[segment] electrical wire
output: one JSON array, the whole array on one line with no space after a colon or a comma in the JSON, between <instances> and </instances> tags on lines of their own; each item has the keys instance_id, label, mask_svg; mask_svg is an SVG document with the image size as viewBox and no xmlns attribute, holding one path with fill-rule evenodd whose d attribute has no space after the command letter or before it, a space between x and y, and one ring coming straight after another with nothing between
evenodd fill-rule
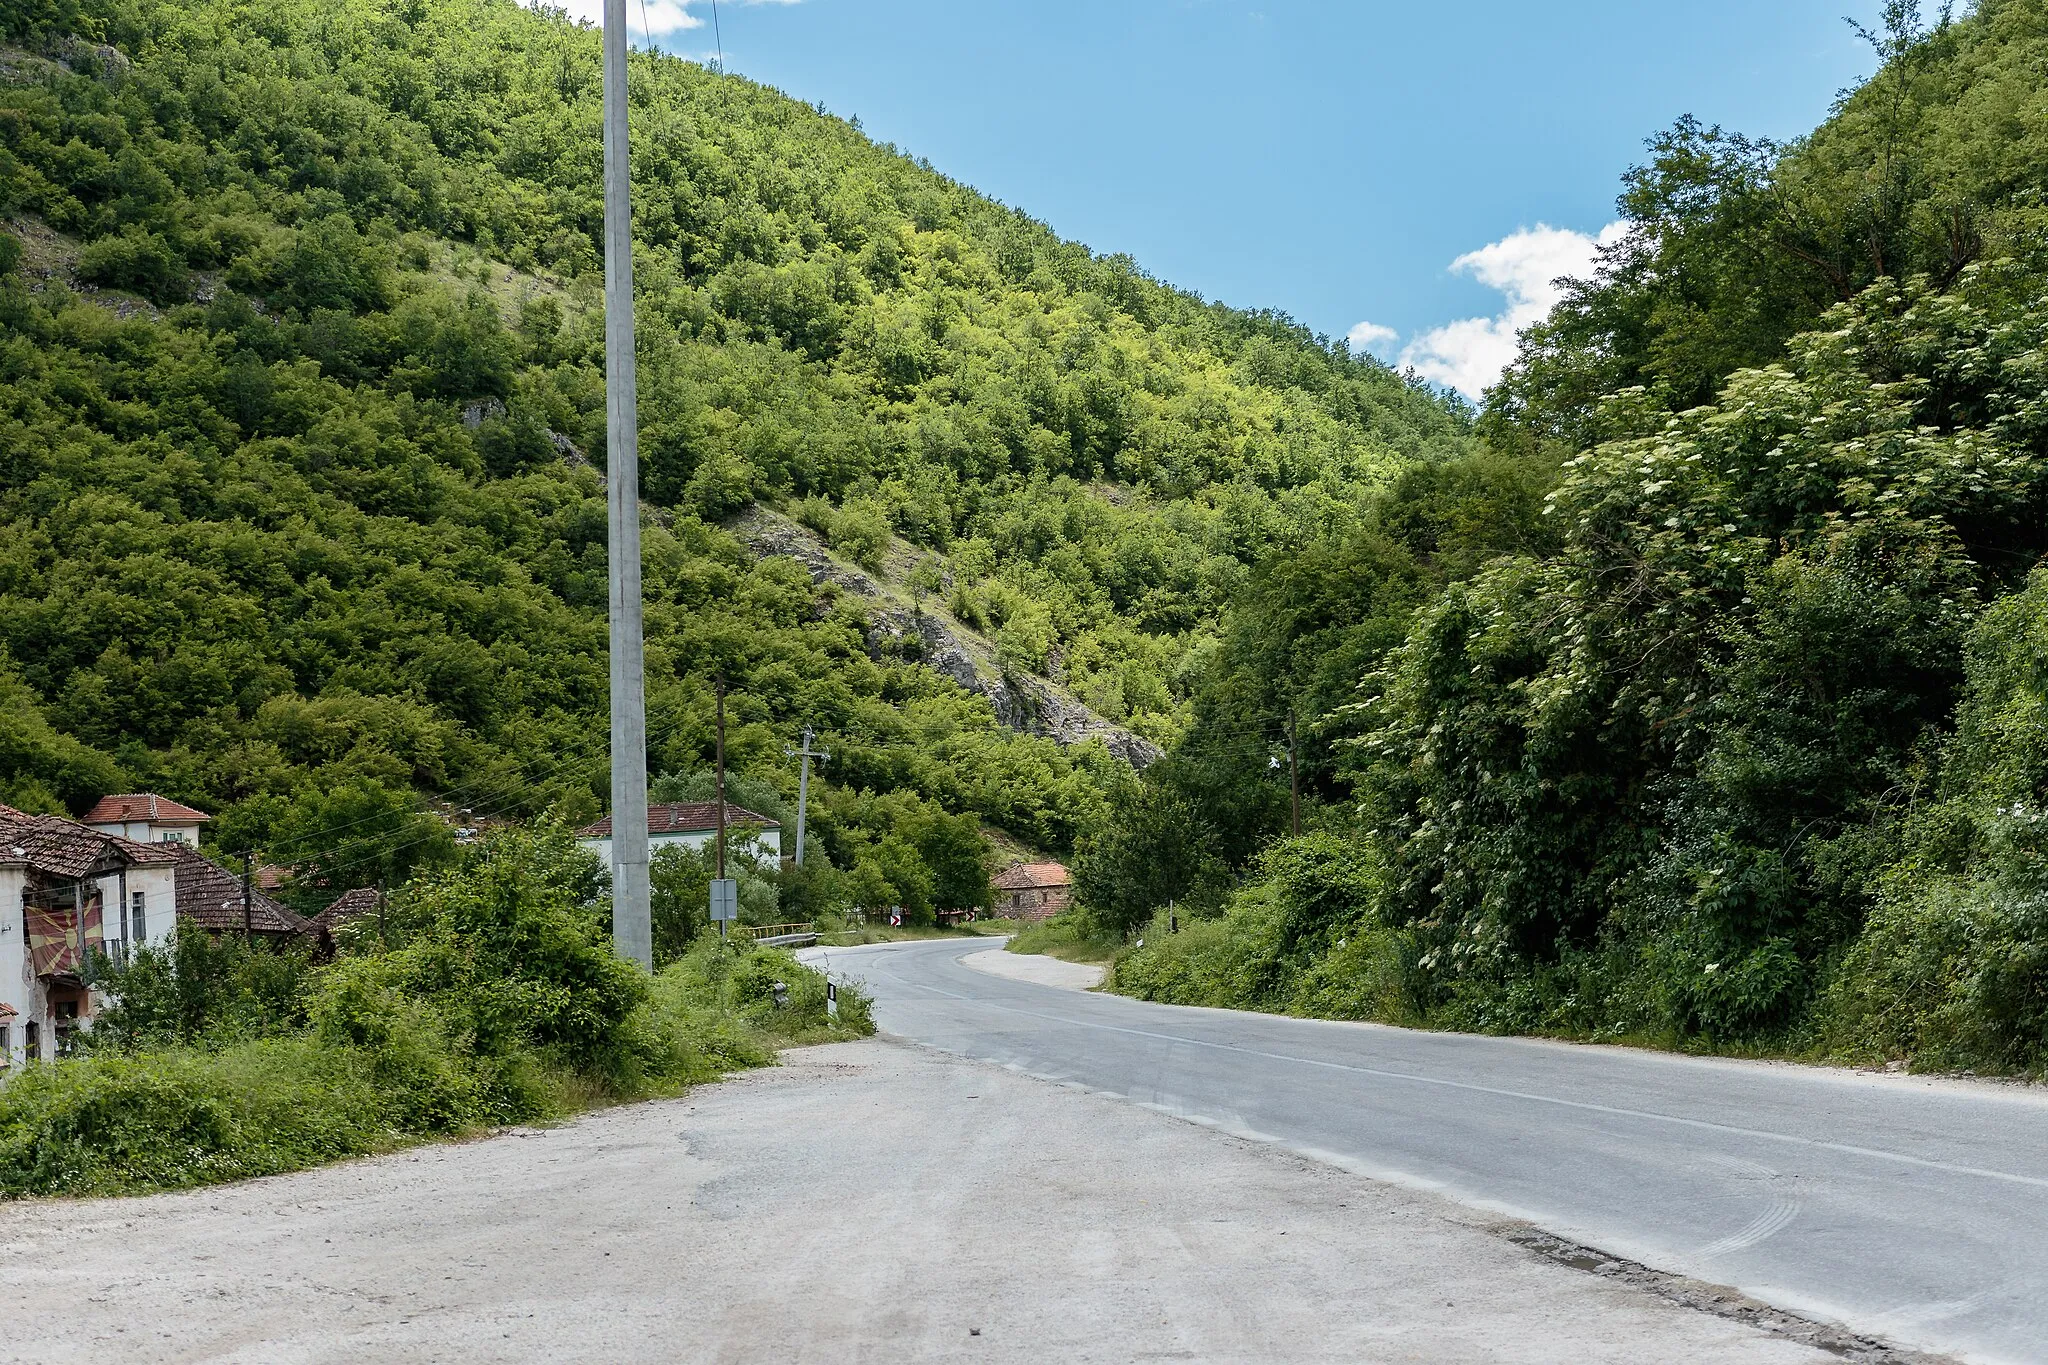
<instances>
[{"instance_id":1,"label":"electrical wire","mask_svg":"<svg viewBox=\"0 0 2048 1365\"><path fill-rule=\"evenodd\" d=\"M725 74L725 65L722 48L722 33L717 0L711 0L711 5L714 22L714 34L717 51L718 72L721 76Z\"/></svg>"},{"instance_id":2,"label":"electrical wire","mask_svg":"<svg viewBox=\"0 0 2048 1365\"><path fill-rule=\"evenodd\" d=\"M522 790L508 793L494 803L462 810L479 823L509 812L532 800L537 784L572 768L596 766L609 760L609 752L561 758L526 774ZM319 871L327 877L382 860L399 851L440 836L446 827L436 827L402 843L382 846L362 856L341 861L321 860ZM286 848L298 848L324 842L340 832L378 820L390 818L390 813L382 813L307 832L282 845ZM650 744L673 737L691 718L686 712L649 731ZM373 834L346 841L345 845L365 846L382 834ZM516 766L514 770L534 769L540 758ZM473 785L472 790L496 785L497 778ZM279 846L265 847L266 856L276 855Z\"/></svg>"}]
</instances>

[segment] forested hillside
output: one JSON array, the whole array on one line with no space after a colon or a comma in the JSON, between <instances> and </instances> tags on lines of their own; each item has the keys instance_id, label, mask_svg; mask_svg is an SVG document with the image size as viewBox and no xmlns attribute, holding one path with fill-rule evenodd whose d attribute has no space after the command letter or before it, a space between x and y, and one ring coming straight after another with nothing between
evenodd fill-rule
<instances>
[{"instance_id":1,"label":"forested hillside","mask_svg":"<svg viewBox=\"0 0 2048 1365\"><path fill-rule=\"evenodd\" d=\"M501 0L35 0L6 7L0 77L0 802L76 812L107 790L152 789L217 812L209 838L301 869L315 889L401 876L447 853L447 819L596 814L606 782L599 44L594 30ZM963 817L1056 852L1093 833L1132 775L1103 751L1002 729L988 704L872 634L864 603L814 583L794 560L752 557L726 528L751 503L778 505L871 569L898 562L916 595L986 635L1003 668L1044 676L1138 734L1170 742L1188 725L1224 611L1262 558L1367 524L1374 496L1402 471L1462 459L1471 440L1462 407L1275 316L1227 309L1152 281L1127 257L1099 257L820 110L677 59L634 56L633 138L652 763L671 791L696 790L711 753L711 678L728 679L732 763L765 799L794 785L782 748L809 721L833 752L816 833L866 897L924 908L945 895Z\"/></svg>"},{"instance_id":2,"label":"forested hillside","mask_svg":"<svg viewBox=\"0 0 2048 1365\"><path fill-rule=\"evenodd\" d=\"M1365 523L1255 568L1196 693L1189 732L1082 862L1082 895L1113 928L1137 927L1172 898L1202 920L1175 936L1157 921L1117 971L1121 988L1158 998L1427 1023L2036 1071L2048 1064L2048 136L2048 3L1986 0L1969 16L1932 25L1901 0L1872 39L1882 68L1809 137L1780 147L1685 121L1656 138L1619 199L1631 231L1537 328L1479 419L1480 454L1405 474ZM1286 840L1288 791L1271 747L1291 711L1302 731L1307 834Z\"/></svg>"}]
</instances>

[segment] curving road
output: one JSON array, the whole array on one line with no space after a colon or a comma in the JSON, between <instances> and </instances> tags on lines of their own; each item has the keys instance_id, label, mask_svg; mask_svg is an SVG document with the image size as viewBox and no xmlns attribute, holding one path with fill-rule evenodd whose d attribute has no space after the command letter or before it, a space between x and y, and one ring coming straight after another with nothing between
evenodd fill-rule
<instances>
[{"instance_id":1,"label":"curving road","mask_svg":"<svg viewBox=\"0 0 2048 1365\"><path fill-rule=\"evenodd\" d=\"M2031 1089L1286 1018L1160 1005L992 976L959 961L989 941L942 940L805 954L873 992L880 1028L893 1035L1051 1080L1066 1081L1240 1135L1269 1140L1366 1175L1433 1190L1650 1266L1738 1288L1760 1299L1905 1345L1980 1360L2048 1360L2048 1094Z\"/></svg>"}]
</instances>

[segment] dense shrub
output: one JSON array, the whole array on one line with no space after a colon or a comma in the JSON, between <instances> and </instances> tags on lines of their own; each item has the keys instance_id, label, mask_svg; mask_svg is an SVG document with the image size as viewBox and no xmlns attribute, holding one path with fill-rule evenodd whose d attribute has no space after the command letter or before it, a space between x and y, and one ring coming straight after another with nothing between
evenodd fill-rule
<instances>
[{"instance_id":1,"label":"dense shrub","mask_svg":"<svg viewBox=\"0 0 2048 1365\"><path fill-rule=\"evenodd\" d=\"M147 957L115 979L124 994L91 1031L92 1056L31 1067L0 1089L0 1195L116 1193L272 1173L438 1135L562 1116L590 1103L668 1093L733 1069L770 1063L777 1045L871 1034L869 1002L856 988L842 987L838 1018L827 1018L824 977L781 953L710 940L654 978L611 954L592 860L559 829L500 832L468 851L459 865L406 888L383 935L347 933L339 960L313 969L301 958L186 933L170 953ZM773 982L785 983L785 1003L776 1003Z\"/></svg>"},{"instance_id":2,"label":"dense shrub","mask_svg":"<svg viewBox=\"0 0 2048 1365\"><path fill-rule=\"evenodd\" d=\"M1833 983L1827 999L1827 1042L1837 1052L1862 1059L1907 1059L1922 1067L2041 1071L2048 1068L2048 570L2036 570L2027 588L1987 610L1972 632L1968 656L1968 687L1942 778L1940 798L1909 821L1906 856L1884 873L1877 908Z\"/></svg>"},{"instance_id":3,"label":"dense shrub","mask_svg":"<svg viewBox=\"0 0 2048 1365\"><path fill-rule=\"evenodd\" d=\"M1405 1014L1406 980L1401 976L1400 937L1376 919L1383 875L1376 852L1370 845L1325 834L1274 842L1260 857L1249 882L1231 897L1218 918L1186 918L1175 933L1166 914L1154 916L1138 946L1117 958L1113 983L1118 991L1165 1002L1364 1018Z\"/></svg>"}]
</instances>

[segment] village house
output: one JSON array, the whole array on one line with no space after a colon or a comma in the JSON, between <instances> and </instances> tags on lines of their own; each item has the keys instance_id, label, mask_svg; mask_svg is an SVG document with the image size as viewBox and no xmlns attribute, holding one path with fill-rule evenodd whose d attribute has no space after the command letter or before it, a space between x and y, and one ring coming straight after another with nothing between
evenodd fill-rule
<instances>
[{"instance_id":1,"label":"village house","mask_svg":"<svg viewBox=\"0 0 2048 1365\"><path fill-rule=\"evenodd\" d=\"M309 931L316 937L322 955L331 955L335 950L337 933L346 926L362 920L382 917L384 910L384 895L378 888L364 887L345 892L307 922Z\"/></svg>"},{"instance_id":2,"label":"village house","mask_svg":"<svg viewBox=\"0 0 2048 1365\"><path fill-rule=\"evenodd\" d=\"M1013 865L991 879L997 895L994 911L999 917L1022 920L1044 920L1066 908L1071 902L1071 883L1068 869L1057 861Z\"/></svg>"},{"instance_id":3,"label":"village house","mask_svg":"<svg viewBox=\"0 0 2048 1365\"><path fill-rule=\"evenodd\" d=\"M96 830L139 843L180 843L196 850L199 846L199 825L211 818L202 812L151 793L136 793L102 797L80 822Z\"/></svg>"},{"instance_id":4,"label":"village house","mask_svg":"<svg viewBox=\"0 0 2048 1365\"><path fill-rule=\"evenodd\" d=\"M99 826L58 816L35 816L0 805L0 1074L31 1059L46 1060L69 1051L76 1029L88 1026L99 1001L85 982L86 963L95 952L123 961L139 946L163 944L181 922L213 932L249 932L254 938L285 939L302 935L306 921L264 894L204 857L198 850L196 828L206 815L147 794L109 799L136 805L94 807Z\"/></svg>"},{"instance_id":5,"label":"village house","mask_svg":"<svg viewBox=\"0 0 2048 1365\"><path fill-rule=\"evenodd\" d=\"M649 856L667 845L699 850L715 840L719 807L717 802L651 804L648 809ZM726 803L727 852L736 854L744 851L771 860L779 860L781 853L779 822L761 814ZM612 852L612 821L607 817L576 832L579 845L596 853L602 865L610 866Z\"/></svg>"}]
</instances>

